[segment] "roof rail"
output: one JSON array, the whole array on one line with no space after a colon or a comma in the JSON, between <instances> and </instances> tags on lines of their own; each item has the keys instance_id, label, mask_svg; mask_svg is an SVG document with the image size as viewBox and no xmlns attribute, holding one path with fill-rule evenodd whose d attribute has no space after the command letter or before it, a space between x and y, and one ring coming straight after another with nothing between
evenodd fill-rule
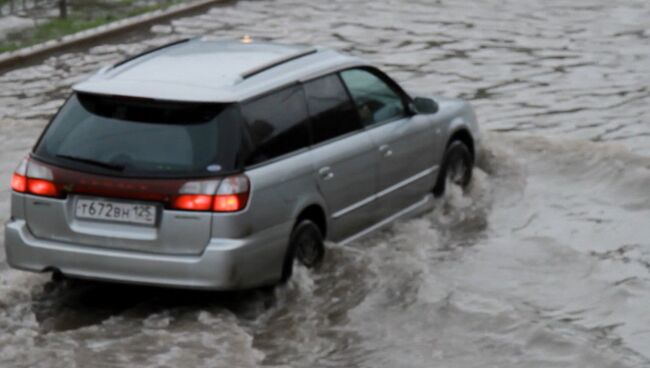
<instances>
[{"instance_id":1,"label":"roof rail","mask_svg":"<svg viewBox=\"0 0 650 368\"><path fill-rule=\"evenodd\" d=\"M184 38L179 40L169 43L150 49L144 51L140 53L127 58L113 65L112 68L116 68L122 65L141 57L146 55L163 49L169 47L183 43L188 42L194 38Z\"/></svg>"},{"instance_id":2,"label":"roof rail","mask_svg":"<svg viewBox=\"0 0 650 368\"><path fill-rule=\"evenodd\" d=\"M294 60L301 58L308 55L316 53L318 50L315 48L307 48L309 49L302 50L296 53L287 55L271 61L267 63L255 67L241 74L242 79L246 79L250 77L265 71L272 68L288 62Z\"/></svg>"}]
</instances>

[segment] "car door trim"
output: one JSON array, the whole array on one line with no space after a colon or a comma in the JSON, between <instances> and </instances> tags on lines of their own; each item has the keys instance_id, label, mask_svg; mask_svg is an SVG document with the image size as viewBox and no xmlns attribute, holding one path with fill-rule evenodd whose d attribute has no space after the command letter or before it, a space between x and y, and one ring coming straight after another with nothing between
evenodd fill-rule
<instances>
[{"instance_id":1,"label":"car door trim","mask_svg":"<svg viewBox=\"0 0 650 368\"><path fill-rule=\"evenodd\" d=\"M378 222L371 226L349 237L338 242L339 245L346 245L371 233L391 223L397 219L406 216L406 215L415 213L416 210L423 208L430 203L433 199L433 194L428 194L417 202Z\"/></svg>"},{"instance_id":2,"label":"car door trim","mask_svg":"<svg viewBox=\"0 0 650 368\"><path fill-rule=\"evenodd\" d=\"M366 205L371 203L376 200L376 194L373 194L373 195L353 204L353 205L344 208L334 213L332 217L335 219L339 218L345 215Z\"/></svg>"},{"instance_id":3,"label":"car door trim","mask_svg":"<svg viewBox=\"0 0 650 368\"><path fill-rule=\"evenodd\" d=\"M376 196L377 198L381 198L386 196L397 190L398 190L434 172L438 169L438 164L431 167L412 176L389 187L377 193Z\"/></svg>"},{"instance_id":4,"label":"car door trim","mask_svg":"<svg viewBox=\"0 0 650 368\"><path fill-rule=\"evenodd\" d=\"M366 198L340 210L336 212L331 216L335 219L337 219L349 213L373 202L376 200L386 196L404 187L433 173L439 169L439 165L435 165L410 177Z\"/></svg>"}]
</instances>

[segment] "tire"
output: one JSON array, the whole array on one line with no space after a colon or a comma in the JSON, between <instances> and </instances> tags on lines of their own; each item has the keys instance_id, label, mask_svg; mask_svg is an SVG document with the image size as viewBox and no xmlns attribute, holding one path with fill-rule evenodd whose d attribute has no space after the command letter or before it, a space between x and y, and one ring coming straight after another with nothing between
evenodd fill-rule
<instances>
[{"instance_id":1,"label":"tire","mask_svg":"<svg viewBox=\"0 0 650 368\"><path fill-rule=\"evenodd\" d=\"M285 282L289 280L293 271L294 260L296 260L308 268L313 268L319 265L324 257L325 249L323 237L321 230L315 223L309 220L301 220L294 228L291 234L288 248L283 267L283 272L281 282Z\"/></svg>"},{"instance_id":2,"label":"tire","mask_svg":"<svg viewBox=\"0 0 650 368\"><path fill-rule=\"evenodd\" d=\"M62 283L67 280L67 277L61 272L57 270L56 270L52 272L51 277L51 281L55 283Z\"/></svg>"},{"instance_id":3,"label":"tire","mask_svg":"<svg viewBox=\"0 0 650 368\"><path fill-rule=\"evenodd\" d=\"M470 151L466 144L459 140L455 140L450 143L445 152L444 158L438 180L433 190L433 194L438 198L444 194L447 181L464 188L468 186L471 181L474 162Z\"/></svg>"}]
</instances>

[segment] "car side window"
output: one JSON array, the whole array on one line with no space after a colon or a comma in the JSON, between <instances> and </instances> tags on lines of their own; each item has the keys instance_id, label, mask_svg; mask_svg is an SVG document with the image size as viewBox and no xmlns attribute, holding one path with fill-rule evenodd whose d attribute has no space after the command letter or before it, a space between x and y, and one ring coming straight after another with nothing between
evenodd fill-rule
<instances>
[{"instance_id":1,"label":"car side window","mask_svg":"<svg viewBox=\"0 0 650 368\"><path fill-rule=\"evenodd\" d=\"M356 113L355 108L337 74L333 74L304 83L304 87L309 111L311 118L311 128L314 145L334 138L363 128Z\"/></svg>"},{"instance_id":2,"label":"car side window","mask_svg":"<svg viewBox=\"0 0 650 368\"><path fill-rule=\"evenodd\" d=\"M252 143L252 151L246 160L245 165L257 164L300 149L309 146L310 142L307 123L308 119L308 114L303 91L299 85L295 85L242 104L242 113L247 124Z\"/></svg>"},{"instance_id":3,"label":"car side window","mask_svg":"<svg viewBox=\"0 0 650 368\"><path fill-rule=\"evenodd\" d=\"M362 122L366 126L396 119L400 117L406 116L406 110L402 99L399 93L378 76L368 70L362 69L350 69L340 73L354 101Z\"/></svg>"}]
</instances>

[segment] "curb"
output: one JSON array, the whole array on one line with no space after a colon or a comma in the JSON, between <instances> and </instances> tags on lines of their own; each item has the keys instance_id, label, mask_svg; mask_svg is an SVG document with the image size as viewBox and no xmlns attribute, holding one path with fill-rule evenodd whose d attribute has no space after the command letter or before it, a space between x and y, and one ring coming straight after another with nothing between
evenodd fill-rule
<instances>
[{"instance_id":1,"label":"curb","mask_svg":"<svg viewBox=\"0 0 650 368\"><path fill-rule=\"evenodd\" d=\"M224 3L230 0L201 0L186 4L181 4L175 5L163 10L157 10L103 25L42 43L6 53L0 55L0 70L9 69L19 66L36 58L55 52L108 36L131 30L135 28L169 19L183 14L194 12L220 3Z\"/></svg>"}]
</instances>

